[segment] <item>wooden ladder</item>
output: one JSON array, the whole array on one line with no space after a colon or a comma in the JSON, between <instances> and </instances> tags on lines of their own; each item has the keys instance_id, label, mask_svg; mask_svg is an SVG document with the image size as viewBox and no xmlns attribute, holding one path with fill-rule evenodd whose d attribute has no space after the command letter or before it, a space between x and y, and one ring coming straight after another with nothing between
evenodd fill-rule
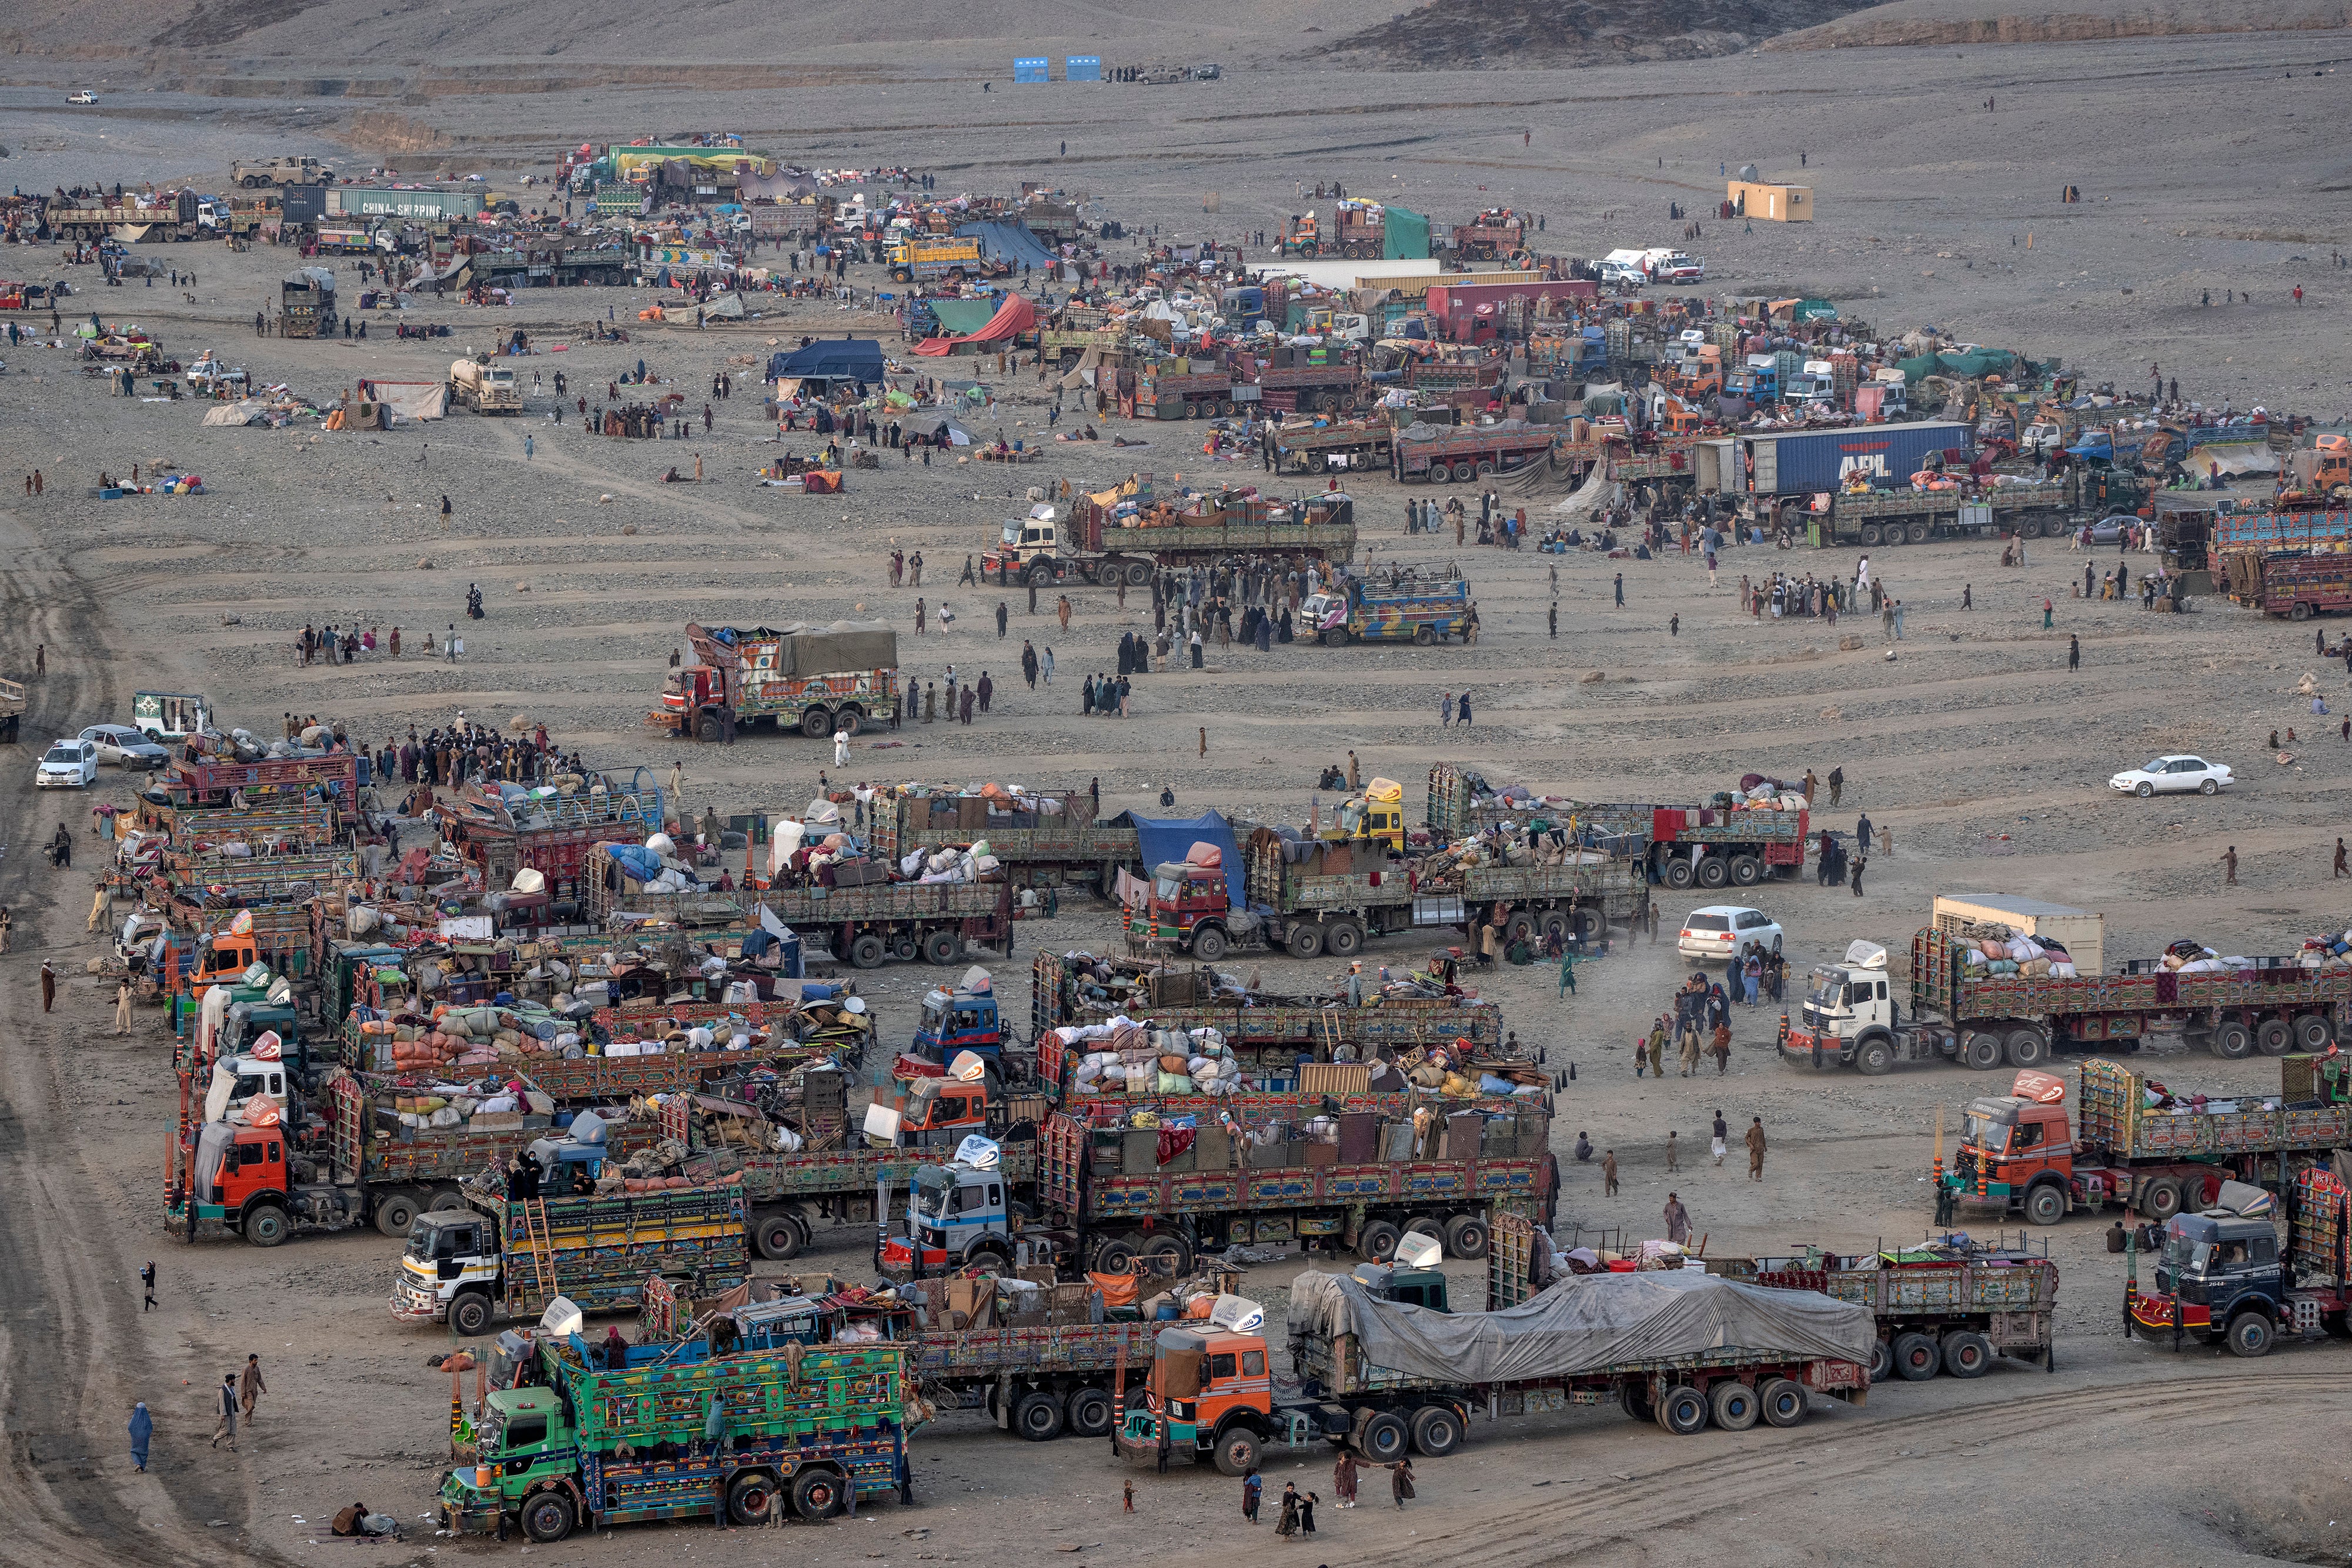
<instances>
[{"instance_id":1,"label":"wooden ladder","mask_svg":"<svg viewBox=\"0 0 2352 1568\"><path fill-rule=\"evenodd\" d=\"M1338 1008L1326 1007L1319 1017L1320 1041L1323 1060L1328 1062L1336 1060L1336 1051L1343 1040Z\"/></svg>"},{"instance_id":2,"label":"wooden ladder","mask_svg":"<svg viewBox=\"0 0 2352 1568\"><path fill-rule=\"evenodd\" d=\"M555 1294L555 1267L550 1229L544 1211L543 1198L535 1197L523 1201L523 1214L526 1223L526 1238L540 1291L544 1300L552 1300Z\"/></svg>"}]
</instances>

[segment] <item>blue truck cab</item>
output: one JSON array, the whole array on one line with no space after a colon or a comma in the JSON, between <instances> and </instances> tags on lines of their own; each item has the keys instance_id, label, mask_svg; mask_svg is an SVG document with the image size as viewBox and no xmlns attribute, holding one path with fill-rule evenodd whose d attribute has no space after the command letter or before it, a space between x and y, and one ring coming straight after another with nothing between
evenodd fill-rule
<instances>
[{"instance_id":1,"label":"blue truck cab","mask_svg":"<svg viewBox=\"0 0 2352 1568\"><path fill-rule=\"evenodd\" d=\"M1780 374L1777 356L1768 353L1748 354L1741 364L1731 371L1726 391L1727 395L1743 398L1755 404L1773 403L1780 401Z\"/></svg>"},{"instance_id":2,"label":"blue truck cab","mask_svg":"<svg viewBox=\"0 0 2352 1568\"><path fill-rule=\"evenodd\" d=\"M1020 1219L1009 1199L1005 1179L995 1165L979 1166L960 1162L919 1167L909 1181L902 1232L893 1236L886 1224L877 1246L876 1268L884 1278L896 1283L992 1260L1000 1266L1012 1264L1017 1253L1013 1239ZM888 1213L887 1192L877 1197L877 1213Z\"/></svg>"},{"instance_id":3,"label":"blue truck cab","mask_svg":"<svg viewBox=\"0 0 2352 1568\"><path fill-rule=\"evenodd\" d=\"M2177 1215L2166 1226L2156 1278L2158 1293L2178 1298L2184 1325L2210 1338L2222 1338L2240 1355L2260 1355L2267 1350L2283 1322L2293 1322L2288 1272L2281 1255L2276 1230L2269 1218L2242 1218L2217 1214Z\"/></svg>"},{"instance_id":4,"label":"blue truck cab","mask_svg":"<svg viewBox=\"0 0 2352 1568\"><path fill-rule=\"evenodd\" d=\"M943 1076L959 1054L969 1051L982 1060L995 1086L1001 1087L1005 1076L1000 1013L992 990L959 989L932 988L924 998L920 1019L908 1049L898 1056L893 1069L894 1076L905 1079Z\"/></svg>"}]
</instances>

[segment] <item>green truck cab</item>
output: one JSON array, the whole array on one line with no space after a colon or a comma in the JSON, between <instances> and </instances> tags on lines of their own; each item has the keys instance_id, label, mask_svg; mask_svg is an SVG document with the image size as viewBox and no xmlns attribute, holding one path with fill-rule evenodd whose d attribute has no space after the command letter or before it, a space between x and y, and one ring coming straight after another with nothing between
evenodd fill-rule
<instances>
[{"instance_id":1,"label":"green truck cab","mask_svg":"<svg viewBox=\"0 0 2352 1568\"><path fill-rule=\"evenodd\" d=\"M507 1335L499 1346L504 1361L522 1343L513 1385L488 1394L474 1428L477 1462L445 1472L438 1489L444 1524L453 1534L504 1532L509 1520L536 1543L560 1542L576 1530L653 1520L707 1517L745 1527L767 1523L782 1506L811 1521L855 1509L857 1500L893 1492L911 1502L907 1442L917 1418L909 1412L906 1343L798 1346L713 1356L704 1340L629 1346L619 1367L577 1332L577 1313L557 1304L532 1341Z\"/></svg>"}]
</instances>

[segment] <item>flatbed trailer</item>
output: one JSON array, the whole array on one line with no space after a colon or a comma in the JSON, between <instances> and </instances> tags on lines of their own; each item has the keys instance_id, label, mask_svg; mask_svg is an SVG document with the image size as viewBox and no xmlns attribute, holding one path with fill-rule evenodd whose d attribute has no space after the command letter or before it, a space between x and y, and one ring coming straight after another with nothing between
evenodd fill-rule
<instances>
[{"instance_id":1,"label":"flatbed trailer","mask_svg":"<svg viewBox=\"0 0 2352 1568\"><path fill-rule=\"evenodd\" d=\"M1352 413L1369 405L1375 399L1360 365L1346 361L1322 365L1265 366L1256 370L1251 382L1264 406L1272 410L1305 413L1317 412Z\"/></svg>"},{"instance_id":2,"label":"flatbed trailer","mask_svg":"<svg viewBox=\"0 0 2352 1568\"><path fill-rule=\"evenodd\" d=\"M1993 526L2028 538L2064 535L2078 500L2079 487L2068 479L2018 486L1993 486L1973 494L1956 489L1924 491L1906 489L1836 492L1828 515L1806 514L1822 524L1818 540L1823 548L1874 547L1922 543Z\"/></svg>"},{"instance_id":3,"label":"flatbed trailer","mask_svg":"<svg viewBox=\"0 0 2352 1568\"><path fill-rule=\"evenodd\" d=\"M986 1411L1024 1440L1045 1441L1063 1436L1098 1439L1109 1435L1115 1424L1118 1376L1123 1369L1147 1367L1159 1322L1139 1321L952 1331L935 1328L923 1331L912 1345L915 1371L925 1394L940 1406Z\"/></svg>"},{"instance_id":4,"label":"flatbed trailer","mask_svg":"<svg viewBox=\"0 0 2352 1568\"><path fill-rule=\"evenodd\" d=\"M1141 865L1137 830L1092 819L1076 821L1069 809L1082 800L1091 810L1092 800L1080 790L1062 797L1066 811L1056 816L1017 815L1008 826L993 826L982 800L951 793L920 794L901 790L889 800L877 797L869 813L868 847L876 859L893 865L908 852L968 847L983 837L1016 886L1049 886L1090 880L1107 898L1114 892L1118 869ZM982 808L967 813L965 801Z\"/></svg>"},{"instance_id":5,"label":"flatbed trailer","mask_svg":"<svg viewBox=\"0 0 2352 1568\"><path fill-rule=\"evenodd\" d=\"M1528 425L1514 430L1498 426L1450 432L1422 441L1400 435L1392 447L1391 477L1400 482L1422 481L1436 485L1451 481L1466 483L1501 472L1507 473L1547 458L1566 433L1559 427Z\"/></svg>"},{"instance_id":6,"label":"flatbed trailer","mask_svg":"<svg viewBox=\"0 0 2352 1568\"><path fill-rule=\"evenodd\" d=\"M1266 453L1272 458L1275 472L1285 474L1316 474L1329 471L1332 457L1344 457L1346 469L1361 470L1393 466L1394 426L1384 419L1370 418L1294 430L1278 426L1268 433Z\"/></svg>"},{"instance_id":7,"label":"flatbed trailer","mask_svg":"<svg viewBox=\"0 0 2352 1568\"><path fill-rule=\"evenodd\" d=\"M2038 1363L2044 1371L2054 1371L2054 1303L2060 1274L2049 1257L2019 1250L1921 1247L1841 1256L1816 1250L1792 1256L1706 1259L1707 1272L1773 1288L1816 1291L1871 1310L1878 1336L1869 1372L1873 1384L1895 1377L1918 1382L1942 1373L1965 1379L1980 1375L2000 1358Z\"/></svg>"}]
</instances>

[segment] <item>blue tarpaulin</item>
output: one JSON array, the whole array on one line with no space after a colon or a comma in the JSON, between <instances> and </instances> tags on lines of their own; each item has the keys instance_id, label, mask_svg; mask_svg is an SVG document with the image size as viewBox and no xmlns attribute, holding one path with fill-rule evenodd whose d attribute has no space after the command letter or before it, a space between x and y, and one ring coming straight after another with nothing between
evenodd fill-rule
<instances>
[{"instance_id":1,"label":"blue tarpaulin","mask_svg":"<svg viewBox=\"0 0 2352 1568\"><path fill-rule=\"evenodd\" d=\"M884 359L878 340L822 340L798 350L772 354L767 379L815 376L851 379L876 385L884 380Z\"/></svg>"},{"instance_id":2,"label":"blue tarpaulin","mask_svg":"<svg viewBox=\"0 0 2352 1568\"><path fill-rule=\"evenodd\" d=\"M1015 223L993 223L974 221L960 225L954 233L960 237L978 237L983 252L991 259L1038 267L1049 266L1058 258L1025 225Z\"/></svg>"},{"instance_id":3,"label":"blue tarpaulin","mask_svg":"<svg viewBox=\"0 0 2352 1568\"><path fill-rule=\"evenodd\" d=\"M1244 864L1231 825L1221 814L1213 811L1192 819L1148 819L1129 811L1112 821L1111 826L1132 826L1138 832L1139 852L1147 873L1160 863L1183 861L1195 842L1210 842L1221 851L1232 905L1236 911L1246 906Z\"/></svg>"}]
</instances>

